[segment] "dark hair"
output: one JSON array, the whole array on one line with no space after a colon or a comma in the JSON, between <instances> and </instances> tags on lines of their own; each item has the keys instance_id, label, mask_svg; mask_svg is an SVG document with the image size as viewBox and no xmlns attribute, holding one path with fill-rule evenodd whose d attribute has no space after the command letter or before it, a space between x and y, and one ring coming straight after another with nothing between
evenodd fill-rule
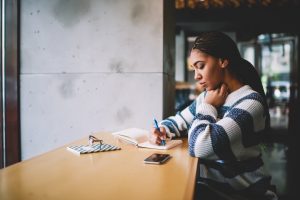
<instances>
[{"instance_id":1,"label":"dark hair","mask_svg":"<svg viewBox=\"0 0 300 200\"><path fill-rule=\"evenodd\" d=\"M266 130L269 130L270 126L270 117L268 108L267 99L261 82L260 77L254 66L249 62L241 57L240 53L236 44L229 36L221 32L217 31L212 31L210 32L204 32L199 35L196 39L192 48L192 50L195 49L199 50L202 52L217 58L227 59L229 63L228 66L228 70L235 75L235 77L239 80L244 84L248 85L254 90L260 94L263 98L263 102L265 110L266 118Z\"/></svg>"}]
</instances>

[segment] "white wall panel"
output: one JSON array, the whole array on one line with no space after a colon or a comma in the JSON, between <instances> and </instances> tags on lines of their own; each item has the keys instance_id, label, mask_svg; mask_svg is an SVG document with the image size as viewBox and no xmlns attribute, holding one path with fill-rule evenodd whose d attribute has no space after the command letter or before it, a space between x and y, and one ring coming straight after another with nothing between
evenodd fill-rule
<instances>
[{"instance_id":1,"label":"white wall panel","mask_svg":"<svg viewBox=\"0 0 300 200\"><path fill-rule=\"evenodd\" d=\"M101 72L162 72L161 63L163 55L162 53L163 41L163 30L162 1L132 0L116 0L112 1L96 0L74 0L70 1L60 0L45 1L31 0L22 0L21 21L21 37L22 53L21 60L22 64L26 66L21 68L21 73L52 73Z\"/></svg>"},{"instance_id":2,"label":"white wall panel","mask_svg":"<svg viewBox=\"0 0 300 200\"><path fill-rule=\"evenodd\" d=\"M168 71L172 70L172 38L162 32L168 27L164 27L164 1L158 0L151 1L145 0L73 0L69 1L61 0L22 0L21 5L21 73L20 77L21 99L20 103L21 117L22 159L26 159L53 149L97 131L113 131L130 127L151 128L153 116L161 119L166 113L163 103L168 105L167 98L171 100L170 92L166 92L174 82L172 76ZM164 38L168 38L168 42L164 44ZM168 66L167 71L163 66ZM168 26L173 27L168 22Z\"/></svg>"},{"instance_id":3,"label":"white wall panel","mask_svg":"<svg viewBox=\"0 0 300 200\"><path fill-rule=\"evenodd\" d=\"M109 74L102 73L98 74L92 74L32 75L23 75L21 78L21 95L22 99L21 114L22 121L21 125L22 135L23 157L26 158L42 153L69 142L84 137L93 132L102 131L113 131L131 127L138 127L148 129L152 126L152 120L154 116L161 120L162 106L161 96L162 92L162 75L154 73L152 74L127 74L126 76L122 74Z\"/></svg>"}]
</instances>

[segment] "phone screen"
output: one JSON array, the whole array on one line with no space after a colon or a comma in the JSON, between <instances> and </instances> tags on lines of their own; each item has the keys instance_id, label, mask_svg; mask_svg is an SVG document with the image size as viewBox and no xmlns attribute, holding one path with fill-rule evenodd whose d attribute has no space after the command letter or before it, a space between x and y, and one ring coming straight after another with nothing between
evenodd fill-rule
<instances>
[{"instance_id":1,"label":"phone screen","mask_svg":"<svg viewBox=\"0 0 300 200\"><path fill-rule=\"evenodd\" d=\"M145 159L144 162L144 163L155 164L161 164L165 162L170 158L172 157L168 154L163 154L155 153Z\"/></svg>"}]
</instances>

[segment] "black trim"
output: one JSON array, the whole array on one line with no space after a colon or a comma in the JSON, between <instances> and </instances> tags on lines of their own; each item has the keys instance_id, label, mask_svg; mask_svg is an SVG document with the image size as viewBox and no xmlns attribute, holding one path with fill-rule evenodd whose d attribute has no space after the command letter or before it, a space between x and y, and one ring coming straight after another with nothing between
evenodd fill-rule
<instances>
[{"instance_id":1,"label":"black trim","mask_svg":"<svg viewBox=\"0 0 300 200\"><path fill-rule=\"evenodd\" d=\"M1 88L1 93L6 93L2 97L1 101L4 101L5 104L1 111L5 113L5 118L1 120L2 126L1 138L2 142L0 147L2 148L1 161L1 167L5 167L13 164L21 160L21 150L20 127L20 90L19 92L20 84L19 72L20 66L20 0L5 0L5 6L4 11L5 19L1 19L5 22L5 27L1 27L5 32L5 40L4 47L4 51L5 60L3 60L5 68L4 70L4 74L1 74L2 83L5 82L5 84Z\"/></svg>"}]
</instances>

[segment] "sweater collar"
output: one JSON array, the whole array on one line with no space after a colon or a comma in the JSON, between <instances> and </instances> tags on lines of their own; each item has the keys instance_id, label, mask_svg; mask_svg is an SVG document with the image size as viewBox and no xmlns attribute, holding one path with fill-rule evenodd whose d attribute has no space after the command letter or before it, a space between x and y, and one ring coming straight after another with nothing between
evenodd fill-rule
<instances>
[{"instance_id":1,"label":"sweater collar","mask_svg":"<svg viewBox=\"0 0 300 200\"><path fill-rule=\"evenodd\" d=\"M227 98L225 104L232 104L230 103L234 102L239 99L253 92L252 88L248 85L245 85L240 88L230 93Z\"/></svg>"}]
</instances>

